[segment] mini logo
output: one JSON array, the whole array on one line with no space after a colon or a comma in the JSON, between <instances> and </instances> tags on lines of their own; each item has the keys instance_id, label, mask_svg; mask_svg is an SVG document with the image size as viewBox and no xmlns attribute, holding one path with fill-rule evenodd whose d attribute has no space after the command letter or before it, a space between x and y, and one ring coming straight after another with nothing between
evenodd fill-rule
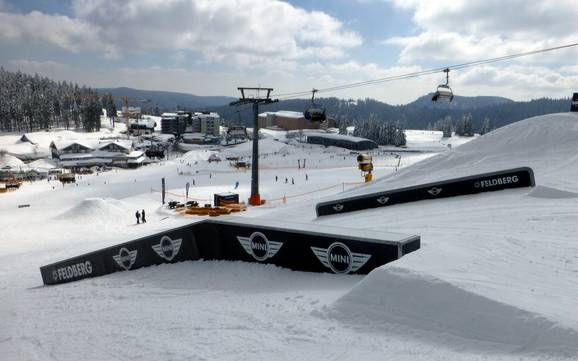
<instances>
[{"instance_id":1,"label":"mini logo","mask_svg":"<svg viewBox=\"0 0 578 361\"><path fill-rule=\"evenodd\" d=\"M360 269L372 256L368 254L352 253L346 245L340 242L335 242L328 247L327 249L315 247L311 247L311 249L315 255L324 266L330 269L337 274L342 274L353 273Z\"/></svg>"},{"instance_id":2,"label":"mini logo","mask_svg":"<svg viewBox=\"0 0 578 361\"><path fill-rule=\"evenodd\" d=\"M282 242L276 242L268 240L264 234L260 232L255 232L249 237L236 236L237 238L243 248L248 254L253 256L256 260L260 261L264 261L272 257L279 251L283 244Z\"/></svg>"},{"instance_id":3,"label":"mini logo","mask_svg":"<svg viewBox=\"0 0 578 361\"><path fill-rule=\"evenodd\" d=\"M433 188L427 191L430 195L435 196L439 195L441 193L442 189L437 187L433 187Z\"/></svg>"},{"instance_id":4,"label":"mini logo","mask_svg":"<svg viewBox=\"0 0 578 361\"><path fill-rule=\"evenodd\" d=\"M137 255L137 250L130 251L123 247L124 248L121 248L118 255L114 255L113 258L117 264L121 267L126 270L128 270L132 267L135 262Z\"/></svg>"},{"instance_id":5,"label":"mini logo","mask_svg":"<svg viewBox=\"0 0 578 361\"><path fill-rule=\"evenodd\" d=\"M162 258L168 261L172 261L177 254L179 253L182 242L181 238L174 240L167 236L163 236L158 244L152 246L153 250Z\"/></svg>"},{"instance_id":6,"label":"mini logo","mask_svg":"<svg viewBox=\"0 0 578 361\"><path fill-rule=\"evenodd\" d=\"M58 281L59 279L57 270L55 270L52 272L52 276L54 281Z\"/></svg>"},{"instance_id":7,"label":"mini logo","mask_svg":"<svg viewBox=\"0 0 578 361\"><path fill-rule=\"evenodd\" d=\"M382 196L376 199L378 203L382 205L386 204L389 200L389 197Z\"/></svg>"},{"instance_id":8,"label":"mini logo","mask_svg":"<svg viewBox=\"0 0 578 361\"><path fill-rule=\"evenodd\" d=\"M475 188L479 188L480 186L480 182L475 182L474 185Z\"/></svg>"},{"instance_id":9,"label":"mini logo","mask_svg":"<svg viewBox=\"0 0 578 361\"><path fill-rule=\"evenodd\" d=\"M344 207L343 204L336 204L332 207L335 211L339 212L342 211Z\"/></svg>"}]
</instances>

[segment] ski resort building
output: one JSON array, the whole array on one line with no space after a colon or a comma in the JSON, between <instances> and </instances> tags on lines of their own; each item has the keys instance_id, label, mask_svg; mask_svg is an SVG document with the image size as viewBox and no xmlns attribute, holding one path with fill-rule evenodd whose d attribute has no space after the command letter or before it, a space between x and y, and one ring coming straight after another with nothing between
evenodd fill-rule
<instances>
[{"instance_id":1,"label":"ski resort building","mask_svg":"<svg viewBox=\"0 0 578 361\"><path fill-rule=\"evenodd\" d=\"M161 116L161 133L165 134L169 134L178 135L185 133L187 125L187 123L190 119L190 113L179 112L177 113L163 113Z\"/></svg>"},{"instance_id":2,"label":"ski resort building","mask_svg":"<svg viewBox=\"0 0 578 361\"><path fill-rule=\"evenodd\" d=\"M129 128L129 134L136 136L152 134L157 124L154 119L147 118L143 118L131 122Z\"/></svg>"},{"instance_id":3,"label":"ski resort building","mask_svg":"<svg viewBox=\"0 0 578 361\"><path fill-rule=\"evenodd\" d=\"M199 133L206 136L219 137L220 135L220 117L218 113L212 112L189 112L179 111L175 113L163 113L161 121L161 132L164 134L182 135L186 133Z\"/></svg>"},{"instance_id":4,"label":"ski resort building","mask_svg":"<svg viewBox=\"0 0 578 361\"><path fill-rule=\"evenodd\" d=\"M317 134L307 134L307 143L312 144L317 144L327 146L333 146L347 149L356 150L368 150L378 148L378 144L371 140L364 138L357 137L338 134L324 133Z\"/></svg>"},{"instance_id":5,"label":"ski resort building","mask_svg":"<svg viewBox=\"0 0 578 361\"><path fill-rule=\"evenodd\" d=\"M187 126L187 131L194 133L200 133L205 135L209 135L217 137L221 136L220 135L220 117L218 113L212 112L197 112L191 115L191 122L190 126Z\"/></svg>"},{"instance_id":6,"label":"ski resort building","mask_svg":"<svg viewBox=\"0 0 578 361\"><path fill-rule=\"evenodd\" d=\"M64 168L99 166L104 166L102 165L134 168L142 165L145 159L144 152L140 151L134 150L131 141L100 141L92 142L66 141L53 141L50 145L53 160L57 159L60 166Z\"/></svg>"}]
</instances>

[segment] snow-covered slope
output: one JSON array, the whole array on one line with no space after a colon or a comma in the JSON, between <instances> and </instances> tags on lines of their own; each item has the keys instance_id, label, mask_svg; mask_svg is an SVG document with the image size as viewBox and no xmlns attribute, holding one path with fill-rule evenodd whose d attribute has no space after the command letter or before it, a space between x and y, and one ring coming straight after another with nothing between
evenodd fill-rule
<instances>
[{"instance_id":1,"label":"snow-covered slope","mask_svg":"<svg viewBox=\"0 0 578 361\"><path fill-rule=\"evenodd\" d=\"M241 216L319 223L324 225L421 234L423 248L377 270L365 277L294 272L267 265L226 262L188 262L123 272L55 287L42 287L37 266L186 223L199 218L180 218L160 206L159 181L164 176L173 199L181 199L185 182L197 181L191 189L191 196L208 199L214 192L232 190L237 179L242 200L248 198L251 173L233 169L225 162L207 164L208 151L198 149L180 158L130 171L121 170L83 176L75 186L51 182L25 183L20 190L0 196L0 360L138 359L143 360L317 359L404 360L574 360L578 358L578 213L578 117L571 114L557 114L524 120L478 138L466 144L393 173L392 166L378 167L376 182L348 191L347 182L361 181L354 156L343 150L281 143L267 138L262 143L261 193L269 200L288 194L288 204L277 201L248 211ZM340 197L518 166L529 166L535 169L537 187L412 203L314 220L314 204L323 197ZM136 227L132 218L136 209L147 208L147 224ZM230 149L230 154L249 154L249 144ZM373 159L383 165L394 158L385 153ZM306 159L307 169L297 169L297 159Z\"/></svg>"},{"instance_id":2,"label":"snow-covered slope","mask_svg":"<svg viewBox=\"0 0 578 361\"><path fill-rule=\"evenodd\" d=\"M508 125L473 140L449 152L443 153L405 169L394 175L380 179L366 186L355 190L351 194L360 194L435 181L473 174L522 166L531 166L535 171L537 184L559 187L569 190L578 190L578 184L573 177L578 161L578 115L571 113L562 113L535 117Z\"/></svg>"},{"instance_id":3,"label":"snow-covered slope","mask_svg":"<svg viewBox=\"0 0 578 361\"><path fill-rule=\"evenodd\" d=\"M391 332L405 332L434 341L491 343L509 350L555 350L576 354L578 347L578 313L574 310L578 301L578 159L578 116L571 114L556 114L529 119L504 127L451 151L423 161L396 174L346 193L353 195L512 167L529 166L535 169L537 188L505 191L440 200L425 201L323 218L316 221L324 224L419 233L422 237L422 248L398 261L376 270L333 305L331 314L349 324ZM292 209L294 218L301 213L297 209Z\"/></svg>"}]
</instances>

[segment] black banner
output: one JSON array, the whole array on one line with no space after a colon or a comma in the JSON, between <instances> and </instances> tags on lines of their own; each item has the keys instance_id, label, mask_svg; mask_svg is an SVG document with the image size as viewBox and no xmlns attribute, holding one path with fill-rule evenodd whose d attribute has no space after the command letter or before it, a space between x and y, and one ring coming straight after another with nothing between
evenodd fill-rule
<instances>
[{"instance_id":1,"label":"black banner","mask_svg":"<svg viewBox=\"0 0 578 361\"><path fill-rule=\"evenodd\" d=\"M338 200L319 203L316 207L318 217L362 210L372 208L382 207L423 200L443 198L522 187L531 187L535 186L534 174L531 168L524 167L520 168L475 175L415 186L352 197Z\"/></svg>"},{"instance_id":2,"label":"black banner","mask_svg":"<svg viewBox=\"0 0 578 361\"><path fill-rule=\"evenodd\" d=\"M316 272L351 273L366 274L375 268L399 258L406 253L419 249L420 240L419 236L410 236L401 234L370 232L355 229L304 224L279 223L272 221L265 222L244 219L240 220L214 221L205 222L195 229L195 238L199 240L207 237L214 242L199 242L199 248L204 259L239 260L250 262L269 263L294 270Z\"/></svg>"},{"instance_id":3,"label":"black banner","mask_svg":"<svg viewBox=\"0 0 578 361\"><path fill-rule=\"evenodd\" d=\"M306 224L291 224L286 222L260 221L252 219L229 217L225 220L208 220L132 241L42 267L41 274L45 285L69 282L125 270L131 270L145 266L189 260L208 259L269 263L295 270L317 272L330 272L348 274L366 274L375 268L395 260L420 247L420 236L393 233L365 231L354 229Z\"/></svg>"},{"instance_id":4,"label":"black banner","mask_svg":"<svg viewBox=\"0 0 578 361\"><path fill-rule=\"evenodd\" d=\"M190 226L191 225L156 234L104 249L45 266L39 268L45 285L70 282L86 278L108 274L119 271L130 270L146 266L190 260L200 259L193 233Z\"/></svg>"}]
</instances>

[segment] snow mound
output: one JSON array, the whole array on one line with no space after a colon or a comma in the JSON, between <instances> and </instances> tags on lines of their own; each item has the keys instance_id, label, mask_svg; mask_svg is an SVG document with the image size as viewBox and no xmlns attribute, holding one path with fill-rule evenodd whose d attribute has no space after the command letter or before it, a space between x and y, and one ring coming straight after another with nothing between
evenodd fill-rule
<instances>
[{"instance_id":1,"label":"snow mound","mask_svg":"<svg viewBox=\"0 0 578 361\"><path fill-rule=\"evenodd\" d=\"M57 167L56 163L54 160L50 159L39 159L28 163L28 167L35 169L52 169Z\"/></svg>"},{"instance_id":2,"label":"snow mound","mask_svg":"<svg viewBox=\"0 0 578 361\"><path fill-rule=\"evenodd\" d=\"M526 119L495 130L452 150L422 161L391 176L379 179L372 183L346 193L347 196L358 195L470 175L524 166L529 166L535 171L536 183L571 191L578 191L578 185L573 177L574 169L578 168L578 153L575 148L578 143L578 115L570 113L557 113Z\"/></svg>"},{"instance_id":3,"label":"snow mound","mask_svg":"<svg viewBox=\"0 0 578 361\"><path fill-rule=\"evenodd\" d=\"M77 205L54 218L60 220L75 221L90 220L91 223L95 221L102 223L123 221L132 219L134 211L125 203L119 200L112 198L86 198Z\"/></svg>"},{"instance_id":4,"label":"snow mound","mask_svg":"<svg viewBox=\"0 0 578 361\"><path fill-rule=\"evenodd\" d=\"M212 151L206 150L208 149L204 149L200 148L202 149L194 149L187 152L181 157L184 161L189 162L201 161L202 162L207 161L211 155L216 154L218 155L218 152ZM203 146L198 146L194 145L199 148Z\"/></svg>"},{"instance_id":5,"label":"snow mound","mask_svg":"<svg viewBox=\"0 0 578 361\"><path fill-rule=\"evenodd\" d=\"M578 331L557 326L551 321L507 304L498 302L465 290L432 276L400 268L382 267L373 271L349 292L334 303L328 311L330 316L354 327L360 327L369 332L378 331L406 334L431 341L462 346L466 343L484 348L500 349L511 352L550 353L578 356Z\"/></svg>"}]
</instances>

